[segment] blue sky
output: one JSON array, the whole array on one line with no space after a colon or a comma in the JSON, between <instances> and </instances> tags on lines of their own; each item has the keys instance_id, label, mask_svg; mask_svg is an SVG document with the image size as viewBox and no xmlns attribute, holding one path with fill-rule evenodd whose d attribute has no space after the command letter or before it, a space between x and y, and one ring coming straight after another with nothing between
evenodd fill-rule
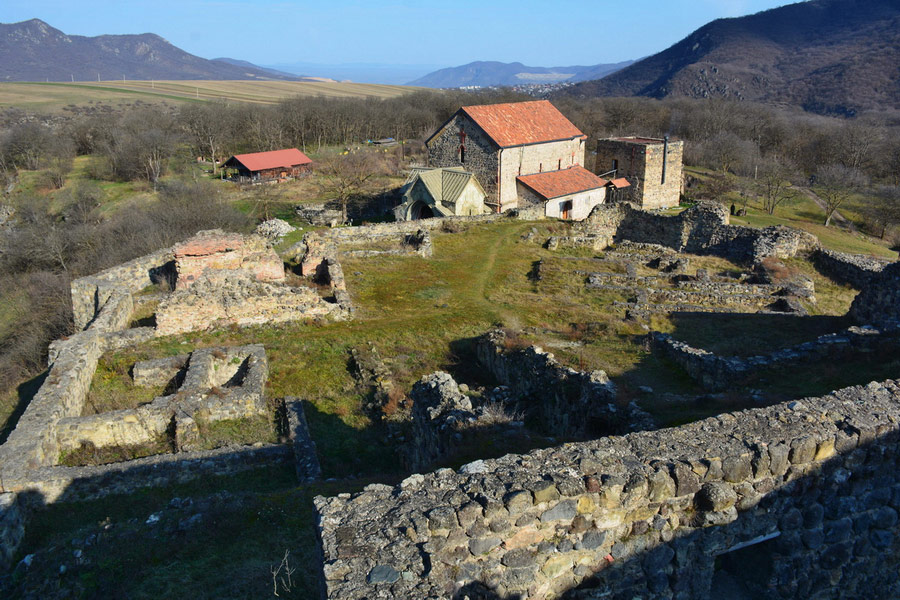
<instances>
[{"instance_id":1,"label":"blue sky","mask_svg":"<svg viewBox=\"0 0 900 600\"><path fill-rule=\"evenodd\" d=\"M652 54L673 44L698 27L715 18L739 16L791 3L785 0L512 0L390 0L382 2L357 0L271 0L1 0L0 22L9 23L37 17L71 35L154 32L188 52L207 58L225 56L267 65L303 62L332 64L361 63L454 66L477 60L519 61L532 66L560 66L614 62Z\"/></svg>"}]
</instances>

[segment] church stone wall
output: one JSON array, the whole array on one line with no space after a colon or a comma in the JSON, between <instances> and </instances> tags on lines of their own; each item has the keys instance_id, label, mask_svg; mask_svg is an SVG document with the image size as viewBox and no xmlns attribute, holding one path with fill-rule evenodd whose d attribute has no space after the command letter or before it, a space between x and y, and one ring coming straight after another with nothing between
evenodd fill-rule
<instances>
[{"instance_id":1,"label":"church stone wall","mask_svg":"<svg viewBox=\"0 0 900 600\"><path fill-rule=\"evenodd\" d=\"M458 113L428 144L429 165L433 167L448 167L461 166L475 175L487 195L486 203L493 212L500 212L498 202L499 148L482 130L469 119ZM460 146L460 131L465 132L465 158L461 161Z\"/></svg>"},{"instance_id":2,"label":"church stone wall","mask_svg":"<svg viewBox=\"0 0 900 600\"><path fill-rule=\"evenodd\" d=\"M516 180L518 176L565 169L577 165L583 165L584 159L584 140L574 139L505 148L500 151L500 200L502 204L502 210L518 207L518 188Z\"/></svg>"}]
</instances>

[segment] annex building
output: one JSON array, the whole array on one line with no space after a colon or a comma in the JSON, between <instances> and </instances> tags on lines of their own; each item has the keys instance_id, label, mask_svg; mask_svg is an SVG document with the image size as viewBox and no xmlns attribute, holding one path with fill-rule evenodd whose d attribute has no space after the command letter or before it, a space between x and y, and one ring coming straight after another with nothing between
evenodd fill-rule
<instances>
[{"instance_id":1,"label":"annex building","mask_svg":"<svg viewBox=\"0 0 900 600\"><path fill-rule=\"evenodd\" d=\"M490 212L485 204L486 193L474 175L461 167L448 167L446 168L413 168L401 191L402 195L402 203L394 209L396 220L402 221L433 217L481 215Z\"/></svg>"}]
</instances>

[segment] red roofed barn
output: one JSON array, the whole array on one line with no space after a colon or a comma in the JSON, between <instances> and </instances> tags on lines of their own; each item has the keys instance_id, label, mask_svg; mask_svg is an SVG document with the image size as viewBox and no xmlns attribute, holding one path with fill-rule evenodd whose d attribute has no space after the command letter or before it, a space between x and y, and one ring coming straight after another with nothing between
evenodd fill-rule
<instances>
[{"instance_id":1,"label":"red roofed barn","mask_svg":"<svg viewBox=\"0 0 900 600\"><path fill-rule=\"evenodd\" d=\"M426 141L432 167L448 167L461 166L475 175L488 196L486 203L494 213L520 207L518 177L583 167L586 136L547 100L462 107ZM585 185L580 169L578 176L571 173L554 181L554 193L567 184L565 196L585 191L576 189ZM580 214L582 209L575 209L576 204L587 202L587 196L567 198L573 202L572 210ZM556 213L548 205L547 214ZM599 197L599 193L592 196L594 201Z\"/></svg>"},{"instance_id":2,"label":"red roofed barn","mask_svg":"<svg viewBox=\"0 0 900 600\"><path fill-rule=\"evenodd\" d=\"M237 171L237 177L239 181L257 182L275 180L283 180L291 177L295 177L307 170L312 162L304 153L295 148L272 151L234 155L225 162L223 166Z\"/></svg>"}]
</instances>

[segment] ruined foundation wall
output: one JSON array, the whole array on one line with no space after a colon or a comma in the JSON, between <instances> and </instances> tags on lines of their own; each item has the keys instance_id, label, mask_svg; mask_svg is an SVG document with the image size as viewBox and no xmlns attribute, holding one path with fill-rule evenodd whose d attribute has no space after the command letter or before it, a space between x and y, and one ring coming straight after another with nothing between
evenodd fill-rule
<instances>
[{"instance_id":1,"label":"ruined foundation wall","mask_svg":"<svg viewBox=\"0 0 900 600\"><path fill-rule=\"evenodd\" d=\"M858 289L862 289L869 285L877 274L881 272L890 261L886 259L879 259L864 255L844 253L820 248L812 256L813 262L817 269L830 278L838 282L850 285Z\"/></svg>"},{"instance_id":2,"label":"ruined foundation wall","mask_svg":"<svg viewBox=\"0 0 900 600\"><path fill-rule=\"evenodd\" d=\"M151 285L164 281L174 282L175 271L173 254L170 247L135 259L93 275L73 280L71 284L71 293L74 322L78 330L83 330L99 311L115 288L123 288L132 293L136 293Z\"/></svg>"},{"instance_id":3,"label":"ruined foundation wall","mask_svg":"<svg viewBox=\"0 0 900 600\"><path fill-rule=\"evenodd\" d=\"M900 386L894 381L844 389L829 395L715 417L676 428L611 437L471 463L457 473L449 469L410 477L395 487L372 484L359 493L315 500L324 561L322 575L327 599L350 599L499 597L546 598L559 597L629 599L688 599L709 597L718 556L754 544L753 555L762 567L747 574L782 598L897 597L900 592L896 575L898 546Z\"/></svg>"},{"instance_id":4,"label":"ruined foundation wall","mask_svg":"<svg viewBox=\"0 0 900 600\"><path fill-rule=\"evenodd\" d=\"M900 326L881 330L871 328L851 327L841 332L823 335L814 340L761 355L741 357L733 356L720 356L706 350L696 348L674 339L670 335L656 332L649 335L651 349L676 363L707 391L723 391L734 386L736 382L767 369L783 367L816 361L839 361L843 358L869 352L896 351L900 335Z\"/></svg>"},{"instance_id":5,"label":"ruined foundation wall","mask_svg":"<svg viewBox=\"0 0 900 600\"><path fill-rule=\"evenodd\" d=\"M43 502L49 503L94 500L108 496L128 494L144 488L181 484L198 478L228 475L254 469L293 462L293 453L290 446L282 444L259 446L230 446L208 451L185 452L158 455L105 465L76 467L53 466L36 469L31 475L28 490L41 494Z\"/></svg>"},{"instance_id":6,"label":"ruined foundation wall","mask_svg":"<svg viewBox=\"0 0 900 600\"><path fill-rule=\"evenodd\" d=\"M18 496L13 493L0 493L0 574L12 566L12 561L19 546L24 538L25 530L25 516L18 500Z\"/></svg>"}]
</instances>

